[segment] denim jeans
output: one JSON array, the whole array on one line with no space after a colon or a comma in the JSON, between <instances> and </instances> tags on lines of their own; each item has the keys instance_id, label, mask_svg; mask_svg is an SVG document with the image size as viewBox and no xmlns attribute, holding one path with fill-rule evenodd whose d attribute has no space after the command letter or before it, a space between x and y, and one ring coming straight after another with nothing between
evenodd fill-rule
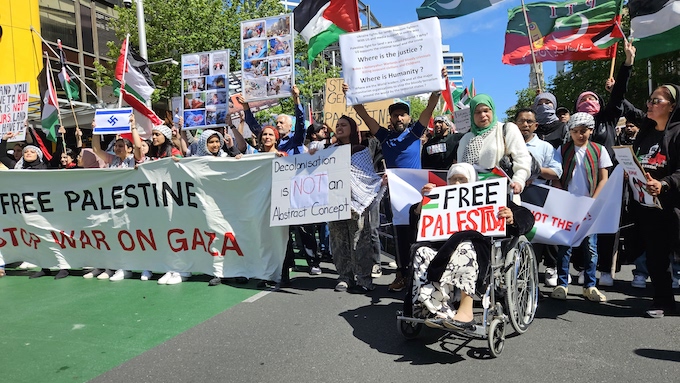
<instances>
[{"instance_id":1,"label":"denim jeans","mask_svg":"<svg viewBox=\"0 0 680 383\"><path fill-rule=\"evenodd\" d=\"M584 248L584 283L583 287L587 288L595 286L596 282L596 269L598 260L597 243L597 234L594 234L585 238L579 247ZM570 263L572 248L567 246L559 246L557 258L558 284L560 286L568 287L568 278L570 267Z\"/></svg>"},{"instance_id":2,"label":"denim jeans","mask_svg":"<svg viewBox=\"0 0 680 383\"><path fill-rule=\"evenodd\" d=\"M646 278L650 276L647 267L647 261L646 252L637 258L634 262L635 268L633 271L633 275L640 275ZM676 279L680 279L680 263L674 261L671 254L671 272L672 276Z\"/></svg>"}]
</instances>

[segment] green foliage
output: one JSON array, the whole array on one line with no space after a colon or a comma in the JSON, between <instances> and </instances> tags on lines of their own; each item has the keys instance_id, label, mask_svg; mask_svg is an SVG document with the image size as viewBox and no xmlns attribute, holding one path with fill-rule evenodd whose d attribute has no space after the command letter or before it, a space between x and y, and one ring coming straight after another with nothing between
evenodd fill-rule
<instances>
[{"instance_id":1,"label":"green foliage","mask_svg":"<svg viewBox=\"0 0 680 383\"><path fill-rule=\"evenodd\" d=\"M536 96L536 89L526 88L515 92L518 98L517 104L509 108L505 111L506 117L505 121L509 121L513 119L517 111L520 109L528 107L532 107L534 100ZM498 116L499 120L501 120L501 116Z\"/></svg>"},{"instance_id":2,"label":"green foliage","mask_svg":"<svg viewBox=\"0 0 680 383\"><path fill-rule=\"evenodd\" d=\"M421 114L427 105L427 101L424 100L419 97L411 96L406 98L406 100L410 105L410 115L413 121L418 120ZM429 99L429 94L428 97Z\"/></svg>"}]
</instances>

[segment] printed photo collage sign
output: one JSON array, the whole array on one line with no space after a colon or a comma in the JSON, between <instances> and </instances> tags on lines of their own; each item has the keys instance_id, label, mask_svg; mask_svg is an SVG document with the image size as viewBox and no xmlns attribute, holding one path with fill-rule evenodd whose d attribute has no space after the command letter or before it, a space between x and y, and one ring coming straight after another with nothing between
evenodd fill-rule
<instances>
[{"instance_id":1,"label":"printed photo collage sign","mask_svg":"<svg viewBox=\"0 0 680 383\"><path fill-rule=\"evenodd\" d=\"M226 120L229 106L229 50L217 50L215 51L195 53L182 55L182 87L184 128L189 129L200 129L224 125Z\"/></svg>"},{"instance_id":2,"label":"printed photo collage sign","mask_svg":"<svg viewBox=\"0 0 680 383\"><path fill-rule=\"evenodd\" d=\"M288 14L265 18L245 21L241 23L242 80L243 94L246 101L250 101L288 97L292 95L292 86L294 82L294 54L293 23L292 14Z\"/></svg>"}]
</instances>

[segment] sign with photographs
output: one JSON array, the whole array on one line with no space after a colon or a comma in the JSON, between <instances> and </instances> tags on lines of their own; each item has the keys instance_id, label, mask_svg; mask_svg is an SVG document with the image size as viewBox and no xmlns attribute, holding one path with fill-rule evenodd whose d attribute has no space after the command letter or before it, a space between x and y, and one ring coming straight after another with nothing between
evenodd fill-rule
<instances>
[{"instance_id":1,"label":"sign with photographs","mask_svg":"<svg viewBox=\"0 0 680 383\"><path fill-rule=\"evenodd\" d=\"M294 47L292 14L286 14L272 17L241 22L242 81L243 95L246 101L282 98L291 96L294 82Z\"/></svg>"},{"instance_id":2,"label":"sign with photographs","mask_svg":"<svg viewBox=\"0 0 680 383\"><path fill-rule=\"evenodd\" d=\"M218 50L216 51L195 53L182 55L182 84L183 106L182 115L184 119L184 129L200 129L225 125L229 99L229 84L228 80L229 70L229 50Z\"/></svg>"}]
</instances>

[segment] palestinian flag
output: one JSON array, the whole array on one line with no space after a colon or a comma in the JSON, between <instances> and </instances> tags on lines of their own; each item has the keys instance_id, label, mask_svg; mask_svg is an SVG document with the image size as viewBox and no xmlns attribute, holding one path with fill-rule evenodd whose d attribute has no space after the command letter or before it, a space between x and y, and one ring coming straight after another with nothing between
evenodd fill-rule
<instances>
[{"instance_id":1,"label":"palestinian flag","mask_svg":"<svg viewBox=\"0 0 680 383\"><path fill-rule=\"evenodd\" d=\"M452 96L451 86L452 84L455 90L455 84L447 80L446 83L446 88L442 95L443 98L445 102L445 111L450 111L448 112L453 113L455 109L454 108L454 104Z\"/></svg>"},{"instance_id":2,"label":"palestinian flag","mask_svg":"<svg viewBox=\"0 0 680 383\"><path fill-rule=\"evenodd\" d=\"M61 70L58 76L62 87L64 90L69 101L74 100L78 100L79 96L79 88L77 83L72 80L68 72L65 55L63 51L62 44L60 39L57 40L60 57Z\"/></svg>"},{"instance_id":3,"label":"palestinian flag","mask_svg":"<svg viewBox=\"0 0 680 383\"><path fill-rule=\"evenodd\" d=\"M422 201L427 205L431 201L425 200L421 194L421 190L424 185L428 183L433 183L438 186L444 186L447 184L446 179L447 170L438 171L419 169L387 169L390 198L393 215L393 224L398 225L409 225L409 210L412 205ZM434 199L431 194L429 198Z\"/></svg>"},{"instance_id":4,"label":"palestinian flag","mask_svg":"<svg viewBox=\"0 0 680 383\"><path fill-rule=\"evenodd\" d=\"M658 0L628 0L629 13L631 18L631 37L636 48L636 59L641 59L669 52L680 50L680 2L676 1Z\"/></svg>"},{"instance_id":5,"label":"palestinian flag","mask_svg":"<svg viewBox=\"0 0 680 383\"><path fill-rule=\"evenodd\" d=\"M601 49L607 48L617 43L624 38L623 32L620 26L620 16L617 16L613 24L602 32L592 38L593 44Z\"/></svg>"},{"instance_id":6,"label":"palestinian flag","mask_svg":"<svg viewBox=\"0 0 680 383\"><path fill-rule=\"evenodd\" d=\"M477 95L475 86L474 79L472 79L471 82L469 89L470 98L471 97L475 97Z\"/></svg>"},{"instance_id":7,"label":"palestinian flag","mask_svg":"<svg viewBox=\"0 0 680 383\"><path fill-rule=\"evenodd\" d=\"M527 31L530 30L537 62L552 61L578 61L583 60L606 59L613 57L616 53L614 45L604 49L598 48L593 42L593 38L612 26L615 19L620 13L622 0L597 1L594 5L592 0L576 0L557 3L542 1L524 5L530 25L528 29L521 6L508 11L509 18L506 32L504 53L502 59L503 63L512 65L525 64L530 64L532 60L530 41Z\"/></svg>"},{"instance_id":8,"label":"palestinian flag","mask_svg":"<svg viewBox=\"0 0 680 383\"><path fill-rule=\"evenodd\" d=\"M114 93L117 96L122 93L122 99L130 106L134 109L135 117L136 122L144 129L140 134L144 139L150 137L153 126L161 125L163 122L146 104L150 99L155 87L151 77L151 73L147 61L140 56L129 49L128 42L124 40L117 63L115 72Z\"/></svg>"},{"instance_id":9,"label":"palestinian flag","mask_svg":"<svg viewBox=\"0 0 680 383\"><path fill-rule=\"evenodd\" d=\"M47 137L50 141L57 142L57 125L59 125L59 105L56 90L54 87L54 80L53 80L51 67L48 59L46 59L46 63L47 89L43 101L43 105L41 117L42 121L41 125L46 134Z\"/></svg>"},{"instance_id":10,"label":"palestinian flag","mask_svg":"<svg viewBox=\"0 0 680 383\"><path fill-rule=\"evenodd\" d=\"M360 23L357 0L302 0L293 12L294 14L294 29L301 35L308 45L308 59L310 62L324 49L330 45L338 41L341 34L352 32L360 31Z\"/></svg>"},{"instance_id":11,"label":"palestinian flag","mask_svg":"<svg viewBox=\"0 0 680 383\"><path fill-rule=\"evenodd\" d=\"M426 0L416 11L419 19L424 19L430 17L436 17L440 19L448 19L462 16L482 10L495 4L503 0Z\"/></svg>"}]
</instances>

